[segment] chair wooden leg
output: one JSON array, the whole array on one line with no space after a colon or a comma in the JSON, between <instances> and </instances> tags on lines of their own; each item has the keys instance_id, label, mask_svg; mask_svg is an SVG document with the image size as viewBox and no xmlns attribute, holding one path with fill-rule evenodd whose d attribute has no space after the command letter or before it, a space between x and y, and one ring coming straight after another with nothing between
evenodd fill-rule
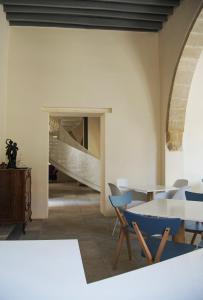
<instances>
[{"instance_id":1,"label":"chair wooden leg","mask_svg":"<svg viewBox=\"0 0 203 300\"><path fill-rule=\"evenodd\" d=\"M137 224L135 223L133 223L133 226L135 231L140 245L144 253L147 260L148 264L152 264L153 262L152 254L151 253L149 249L141 232L140 231L140 230Z\"/></svg>"},{"instance_id":2,"label":"chair wooden leg","mask_svg":"<svg viewBox=\"0 0 203 300\"><path fill-rule=\"evenodd\" d=\"M123 243L125 236L125 234L123 230L121 230L121 232L119 240L117 244L115 257L113 263L113 269L115 270L117 267L118 261L120 254Z\"/></svg>"},{"instance_id":3,"label":"chair wooden leg","mask_svg":"<svg viewBox=\"0 0 203 300\"><path fill-rule=\"evenodd\" d=\"M119 221L117 217L116 220L114 224L114 227L112 233L112 238L114 236L116 229L119 223Z\"/></svg>"},{"instance_id":4,"label":"chair wooden leg","mask_svg":"<svg viewBox=\"0 0 203 300\"><path fill-rule=\"evenodd\" d=\"M131 244L130 237L128 232L125 233L125 234L127 246L128 252L129 260L132 260L132 253Z\"/></svg>"},{"instance_id":5,"label":"chair wooden leg","mask_svg":"<svg viewBox=\"0 0 203 300\"><path fill-rule=\"evenodd\" d=\"M175 236L173 236L172 240L174 241L172 242L179 243L185 243L185 232L184 223L182 220L181 225L178 231Z\"/></svg>"},{"instance_id":6,"label":"chair wooden leg","mask_svg":"<svg viewBox=\"0 0 203 300\"><path fill-rule=\"evenodd\" d=\"M118 238L120 238L122 229L121 226L120 226Z\"/></svg>"},{"instance_id":7,"label":"chair wooden leg","mask_svg":"<svg viewBox=\"0 0 203 300\"><path fill-rule=\"evenodd\" d=\"M191 241L192 246L193 245L197 236L197 233L194 233L192 238Z\"/></svg>"}]
</instances>

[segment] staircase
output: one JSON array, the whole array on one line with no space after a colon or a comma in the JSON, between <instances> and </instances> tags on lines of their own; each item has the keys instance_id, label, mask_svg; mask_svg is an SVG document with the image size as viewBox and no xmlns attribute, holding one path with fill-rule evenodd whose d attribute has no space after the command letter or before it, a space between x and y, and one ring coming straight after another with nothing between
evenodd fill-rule
<instances>
[{"instance_id":1,"label":"staircase","mask_svg":"<svg viewBox=\"0 0 203 300\"><path fill-rule=\"evenodd\" d=\"M95 190L100 191L100 160L95 157L89 153L87 149L86 149L74 140L66 130L62 126L60 129L59 137L50 135L49 140L49 159L50 163L63 173L88 186Z\"/></svg>"}]
</instances>

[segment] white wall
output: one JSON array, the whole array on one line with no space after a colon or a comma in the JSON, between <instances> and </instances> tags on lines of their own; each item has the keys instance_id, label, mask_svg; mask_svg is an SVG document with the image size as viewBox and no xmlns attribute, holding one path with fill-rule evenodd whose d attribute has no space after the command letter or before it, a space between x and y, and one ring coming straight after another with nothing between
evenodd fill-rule
<instances>
[{"instance_id":1,"label":"white wall","mask_svg":"<svg viewBox=\"0 0 203 300\"><path fill-rule=\"evenodd\" d=\"M8 58L8 53L9 33L9 29L2 6L0 4L0 163L5 160L5 150L6 128L6 100L7 80Z\"/></svg>"},{"instance_id":2,"label":"white wall","mask_svg":"<svg viewBox=\"0 0 203 300\"><path fill-rule=\"evenodd\" d=\"M162 161L162 181L169 185L173 183L176 179L182 177L183 173L184 173L183 168L184 165L183 160L183 155L181 151L177 152L169 151L166 146L166 134L167 114L170 97L170 91L172 87L174 73L179 59L180 54L189 30L199 11L202 4L202 0L197 0L193 1L189 0L183 0L181 4L175 11L164 26L162 31L160 33L159 45L160 47L160 71L161 93L161 114L162 118L161 125L162 123L161 129Z\"/></svg>"},{"instance_id":3,"label":"white wall","mask_svg":"<svg viewBox=\"0 0 203 300\"><path fill-rule=\"evenodd\" d=\"M185 127L184 136L183 146L184 160L184 176L189 179L190 183L194 188L198 189L202 187L201 180L203 177L203 85L202 81L203 77L203 51L199 60L193 79L187 106Z\"/></svg>"},{"instance_id":4,"label":"white wall","mask_svg":"<svg viewBox=\"0 0 203 300\"><path fill-rule=\"evenodd\" d=\"M70 29L24 28L12 28L9 56L8 116L8 134L18 142L22 152L22 159L28 166L32 167L33 198L33 215L38 218L47 216L48 176L47 172L48 156L48 115L40 110L43 106L72 107L111 107L114 111L106 116L106 141L105 145L106 155L106 182L113 182L119 177L127 177L131 185L136 184L155 183L159 177L159 148L160 136L159 132L160 124L160 113L158 41L158 33L142 33ZM104 209L108 211L109 207L107 203Z\"/></svg>"}]
</instances>

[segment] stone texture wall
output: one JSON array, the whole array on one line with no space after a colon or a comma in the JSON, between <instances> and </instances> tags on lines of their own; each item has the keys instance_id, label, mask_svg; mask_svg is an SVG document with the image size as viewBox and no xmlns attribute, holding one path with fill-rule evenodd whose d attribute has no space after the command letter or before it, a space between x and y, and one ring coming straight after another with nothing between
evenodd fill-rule
<instances>
[{"instance_id":1,"label":"stone texture wall","mask_svg":"<svg viewBox=\"0 0 203 300\"><path fill-rule=\"evenodd\" d=\"M181 149L185 123L185 116L187 105L188 98L190 90L192 80L198 60L203 49L203 10L202 10L194 25L187 41L181 57L179 63L175 77L174 83L172 91L169 112L167 134L167 143L168 149L172 151L176 151Z\"/></svg>"}]
</instances>

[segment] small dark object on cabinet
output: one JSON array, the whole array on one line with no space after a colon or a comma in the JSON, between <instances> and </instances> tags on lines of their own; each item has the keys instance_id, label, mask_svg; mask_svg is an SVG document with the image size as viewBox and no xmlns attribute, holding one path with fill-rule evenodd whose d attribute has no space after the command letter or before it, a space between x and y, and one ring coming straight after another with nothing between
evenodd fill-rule
<instances>
[{"instance_id":1,"label":"small dark object on cabinet","mask_svg":"<svg viewBox=\"0 0 203 300\"><path fill-rule=\"evenodd\" d=\"M17 143L13 142L11 139L7 139L6 142L6 155L8 159L8 163L7 167L8 169L11 168L16 168L16 164L17 152L19 150L17 146Z\"/></svg>"},{"instance_id":2,"label":"small dark object on cabinet","mask_svg":"<svg viewBox=\"0 0 203 300\"><path fill-rule=\"evenodd\" d=\"M21 168L17 169L0 169L0 224L23 224L23 231L25 234L25 229L27 224L31 219L32 212L31 211L31 168Z\"/></svg>"}]
</instances>

